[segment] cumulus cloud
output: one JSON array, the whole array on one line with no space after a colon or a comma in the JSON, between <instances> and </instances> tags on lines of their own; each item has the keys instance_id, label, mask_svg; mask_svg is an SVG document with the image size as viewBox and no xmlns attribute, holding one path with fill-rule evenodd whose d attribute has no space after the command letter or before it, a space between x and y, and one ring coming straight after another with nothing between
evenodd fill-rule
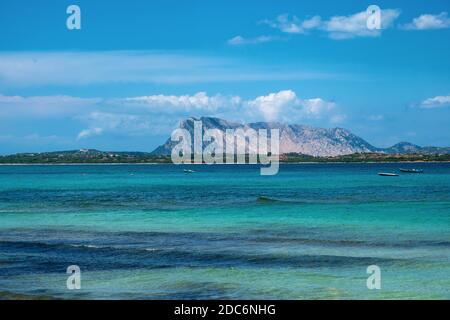
<instances>
[{"instance_id":1,"label":"cumulus cloud","mask_svg":"<svg viewBox=\"0 0 450 320\"><path fill-rule=\"evenodd\" d=\"M218 94L209 96L206 92L201 92L191 95L157 95L134 97L113 100L109 103L126 107L128 111L142 112L156 114L162 114L186 116L193 116L212 115L236 118L247 117L249 121L258 120L263 120L272 121L277 120L290 121L295 116L305 118L319 118L335 107L335 103L320 98L300 99L293 90L283 90L281 91L267 94L251 99L245 99L239 96L233 95L226 96ZM293 111L295 114L288 114Z\"/></svg>"},{"instance_id":2,"label":"cumulus cloud","mask_svg":"<svg viewBox=\"0 0 450 320\"><path fill-rule=\"evenodd\" d=\"M247 105L255 109L262 115L265 120L270 121L279 120L279 114L286 110L287 108L291 109L297 107L299 104L299 100L294 92L290 90L285 90L277 93L271 93L265 96L260 96L252 100L247 102Z\"/></svg>"},{"instance_id":3,"label":"cumulus cloud","mask_svg":"<svg viewBox=\"0 0 450 320\"><path fill-rule=\"evenodd\" d=\"M180 119L192 116L215 115L225 111L230 115L234 113L242 104L241 98L237 96L228 96L216 95L210 96L205 92L199 92L192 95L163 95L163 94L122 98L108 99L103 100L100 107L95 111L79 116L78 119L87 124L87 128L80 131L77 138L83 139L106 134L126 135L133 136L151 134L158 134L170 132Z\"/></svg>"},{"instance_id":4,"label":"cumulus cloud","mask_svg":"<svg viewBox=\"0 0 450 320\"><path fill-rule=\"evenodd\" d=\"M407 30L420 30L439 29L450 28L450 19L447 12L442 12L439 14L424 14L419 16L415 18L409 23L404 25L403 28Z\"/></svg>"},{"instance_id":5,"label":"cumulus cloud","mask_svg":"<svg viewBox=\"0 0 450 320\"><path fill-rule=\"evenodd\" d=\"M335 108L335 103L327 101L321 98L303 99L298 98L295 92L291 90L285 90L275 93L271 93L265 96L260 96L252 100L247 101L246 104L249 108L249 112L255 116L255 110L267 121L274 121L279 120L289 122L313 118L317 119L327 115L331 116L328 112Z\"/></svg>"},{"instance_id":6,"label":"cumulus cloud","mask_svg":"<svg viewBox=\"0 0 450 320\"><path fill-rule=\"evenodd\" d=\"M56 96L43 96L29 97L0 95L0 118L17 117L34 119L53 119L57 121L72 121L72 127L75 123L82 124L76 136L77 141L108 134L132 136L138 136L156 134L166 134L172 130L180 119L193 116L216 116L231 120L258 121L279 121L292 123L310 120L323 119L332 123L336 123L343 119L343 115L338 112L335 103L322 98L300 98L293 90L283 90L251 98L245 98L235 95L209 95L205 92L200 92L190 95L166 95L162 94L154 95L118 98L83 98L60 95Z\"/></svg>"},{"instance_id":7,"label":"cumulus cloud","mask_svg":"<svg viewBox=\"0 0 450 320\"><path fill-rule=\"evenodd\" d=\"M284 14L278 16L274 19L265 19L259 23L264 24L276 29L284 33L291 34L308 34L313 31L326 32L329 38L337 40L348 39L358 37L376 37L381 35L381 30L382 29L387 29L391 27L400 14L400 11L396 9L383 9L381 12L381 28L380 30L374 29L372 30L367 28L368 13L364 11L345 16L333 16L327 19L317 15L303 19L303 20L294 15ZM240 37L233 38L236 43L244 42L244 38Z\"/></svg>"},{"instance_id":8,"label":"cumulus cloud","mask_svg":"<svg viewBox=\"0 0 450 320\"><path fill-rule=\"evenodd\" d=\"M306 113L314 117L318 117L322 116L325 112L330 111L335 108L335 103L333 102L326 101L321 98L311 98L313 99L300 100L300 103L303 107Z\"/></svg>"},{"instance_id":9,"label":"cumulus cloud","mask_svg":"<svg viewBox=\"0 0 450 320\"><path fill-rule=\"evenodd\" d=\"M428 109L446 107L450 106L450 95L446 95L448 96L438 96L430 98L427 99L421 102L420 107L426 109Z\"/></svg>"},{"instance_id":10,"label":"cumulus cloud","mask_svg":"<svg viewBox=\"0 0 450 320\"><path fill-rule=\"evenodd\" d=\"M128 106L138 106L146 108L152 112L160 112L175 113L184 112L186 113L198 111L205 112L214 112L223 107L232 107L240 104L241 100L240 96L224 96L220 95L208 96L206 92L199 92L193 95L155 95L134 97L118 100L119 102Z\"/></svg>"},{"instance_id":11,"label":"cumulus cloud","mask_svg":"<svg viewBox=\"0 0 450 320\"><path fill-rule=\"evenodd\" d=\"M381 35L381 30L374 29L372 30L367 28L367 12L363 11L349 16L334 16L324 22L322 29L328 32L329 37L336 40L353 38L356 37L375 37ZM386 9L381 11L381 28L386 29L392 26L394 21L400 15L400 11L396 9Z\"/></svg>"},{"instance_id":12,"label":"cumulus cloud","mask_svg":"<svg viewBox=\"0 0 450 320\"><path fill-rule=\"evenodd\" d=\"M209 95L205 92L201 92L191 95L157 95L136 97L114 100L113 104L126 106L128 111L132 110L141 113L176 115L183 117L208 115L234 119L244 119L248 121L284 121L289 122L307 119L320 119L326 116L336 108L335 103L321 98L300 99L293 90L283 90L252 98L254 99L246 99L239 96Z\"/></svg>"},{"instance_id":13,"label":"cumulus cloud","mask_svg":"<svg viewBox=\"0 0 450 320\"><path fill-rule=\"evenodd\" d=\"M316 28L320 26L321 22L321 16L314 16L310 18L304 19L306 20L301 20L295 16L295 15L291 17L287 14L283 14L278 16L273 20L269 20L267 19L260 22L262 24L266 24L273 28L279 29L281 31L285 33L293 33L291 34L305 33L307 30Z\"/></svg>"},{"instance_id":14,"label":"cumulus cloud","mask_svg":"<svg viewBox=\"0 0 450 320\"><path fill-rule=\"evenodd\" d=\"M159 115L164 114L168 115L189 116L200 116L207 115L222 116L226 118L238 118L246 117L248 121L259 120L273 121L277 120L290 121L294 119L307 118L320 118L328 111L334 109L335 103L320 98L300 99L293 90L283 90L281 91L267 94L251 99L245 99L239 96L233 95L209 95L205 92L199 92L192 95L156 95L133 97L119 99L115 99L105 102L112 105L125 107L130 112L144 113L148 114Z\"/></svg>"},{"instance_id":15,"label":"cumulus cloud","mask_svg":"<svg viewBox=\"0 0 450 320\"><path fill-rule=\"evenodd\" d=\"M303 30L305 30L317 28L321 26L322 21L320 16L317 15L310 18L306 19L302 22L302 26Z\"/></svg>"}]
</instances>

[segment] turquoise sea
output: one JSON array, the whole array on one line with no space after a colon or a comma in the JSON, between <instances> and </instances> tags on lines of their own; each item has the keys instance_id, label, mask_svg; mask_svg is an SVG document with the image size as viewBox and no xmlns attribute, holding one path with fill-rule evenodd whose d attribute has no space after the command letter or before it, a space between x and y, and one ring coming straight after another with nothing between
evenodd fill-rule
<instances>
[{"instance_id":1,"label":"turquoise sea","mask_svg":"<svg viewBox=\"0 0 450 320\"><path fill-rule=\"evenodd\" d=\"M0 298L139 299L450 299L450 164L421 163L417 164L297 164L281 165L279 174L274 176L260 176L258 167L250 165L183 166L169 165L72 165L0 166ZM81 270L81 290L68 290L66 286L66 267L77 264ZM381 290L369 290L366 285L368 265L378 265L381 270ZM424 168L424 174L402 174L398 177L380 177L377 172L397 172L399 167ZM194 169L196 173L184 173L185 168Z\"/></svg>"}]
</instances>

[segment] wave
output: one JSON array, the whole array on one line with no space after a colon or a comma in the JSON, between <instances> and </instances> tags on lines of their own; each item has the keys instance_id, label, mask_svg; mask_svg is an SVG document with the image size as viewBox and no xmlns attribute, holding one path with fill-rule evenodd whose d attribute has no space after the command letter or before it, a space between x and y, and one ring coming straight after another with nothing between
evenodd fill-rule
<instances>
[{"instance_id":1,"label":"wave","mask_svg":"<svg viewBox=\"0 0 450 320\"><path fill-rule=\"evenodd\" d=\"M262 204L338 204L355 203L355 201L353 200L337 199L316 199L318 198L310 199L300 199L292 197L293 198L278 198L266 196L258 196L256 202Z\"/></svg>"},{"instance_id":2,"label":"wave","mask_svg":"<svg viewBox=\"0 0 450 320\"><path fill-rule=\"evenodd\" d=\"M265 196L259 196L257 199L258 202L263 203L269 203L280 202L279 200L275 199Z\"/></svg>"},{"instance_id":3,"label":"wave","mask_svg":"<svg viewBox=\"0 0 450 320\"><path fill-rule=\"evenodd\" d=\"M90 248L97 249L108 248L107 246L103 246L102 248L102 246L86 244L68 244L68 246L84 248Z\"/></svg>"},{"instance_id":4,"label":"wave","mask_svg":"<svg viewBox=\"0 0 450 320\"><path fill-rule=\"evenodd\" d=\"M296 254L250 253L246 251L222 249L221 251L175 248L156 248L152 247L141 248L131 247L99 246L76 244L33 242L0 242L0 247L6 254L11 253L27 256L27 264L31 268L39 268L40 272L59 272L71 264L77 264L89 270L97 270L141 268L199 267L291 267L327 267L331 268L340 267L366 266L375 263L391 264L401 260L403 264L411 262L407 259L394 259L374 257L359 257L353 256ZM43 254L48 259L42 259Z\"/></svg>"}]
</instances>

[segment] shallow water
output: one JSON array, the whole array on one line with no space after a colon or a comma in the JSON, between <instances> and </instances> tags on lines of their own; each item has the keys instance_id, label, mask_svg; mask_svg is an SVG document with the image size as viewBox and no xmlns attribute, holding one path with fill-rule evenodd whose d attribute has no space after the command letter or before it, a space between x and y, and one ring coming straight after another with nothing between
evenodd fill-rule
<instances>
[{"instance_id":1,"label":"shallow water","mask_svg":"<svg viewBox=\"0 0 450 320\"><path fill-rule=\"evenodd\" d=\"M194 166L156 165L73 165L51 166L0 166L0 298L32 297L37 298L230 299L366 299L399 298L450 299L450 164L419 163L400 166L424 168L425 174L402 174L398 177L380 177L376 173L397 171L399 164L296 164L282 165L277 176L259 176L259 167L250 165ZM82 269L82 290L67 290L66 285L66 267L75 264ZM366 286L366 267L375 264L381 268L382 290L368 290ZM195 169L196 173L184 173L183 168Z\"/></svg>"}]
</instances>

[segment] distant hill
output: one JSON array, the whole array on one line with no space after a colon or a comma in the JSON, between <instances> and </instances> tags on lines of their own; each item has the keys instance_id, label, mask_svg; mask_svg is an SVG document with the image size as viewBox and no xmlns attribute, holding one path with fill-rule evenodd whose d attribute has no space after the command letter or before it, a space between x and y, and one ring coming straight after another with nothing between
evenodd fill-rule
<instances>
[{"instance_id":1,"label":"distant hill","mask_svg":"<svg viewBox=\"0 0 450 320\"><path fill-rule=\"evenodd\" d=\"M77 150L35 153L21 153L13 155L4 156L0 156L0 164L116 164L123 163L134 164L157 163L172 163L170 155L156 155L145 152L108 152L91 149L84 149L82 150ZM389 162L412 161L450 161L450 153L441 155L435 154L413 154L363 153L356 153L348 155L315 157L314 156L297 153L288 153L280 156L280 161L285 163L306 162Z\"/></svg>"},{"instance_id":2,"label":"distant hill","mask_svg":"<svg viewBox=\"0 0 450 320\"><path fill-rule=\"evenodd\" d=\"M389 148L381 149L383 152L391 154L450 154L450 147L421 147L417 145L407 142L401 142Z\"/></svg>"},{"instance_id":3,"label":"distant hill","mask_svg":"<svg viewBox=\"0 0 450 320\"><path fill-rule=\"evenodd\" d=\"M376 153L399 154L450 154L450 148L430 147L422 147L406 142L402 142L388 148L378 148L372 145L360 137L343 128L337 128L327 129L295 124L291 125L275 122L259 122L246 124L242 124L228 121L223 119L210 117L203 117L198 119L194 118L189 118L181 122L179 127L187 130L193 134L195 120L202 120L203 130L210 129L218 129L224 133L227 129L241 129L246 130L250 128L255 130L277 128L280 130L280 154L294 153L319 157L329 157L353 154L356 153ZM173 148L178 142L172 142L169 137L164 144L155 149L152 153L154 155L170 155Z\"/></svg>"}]
</instances>

